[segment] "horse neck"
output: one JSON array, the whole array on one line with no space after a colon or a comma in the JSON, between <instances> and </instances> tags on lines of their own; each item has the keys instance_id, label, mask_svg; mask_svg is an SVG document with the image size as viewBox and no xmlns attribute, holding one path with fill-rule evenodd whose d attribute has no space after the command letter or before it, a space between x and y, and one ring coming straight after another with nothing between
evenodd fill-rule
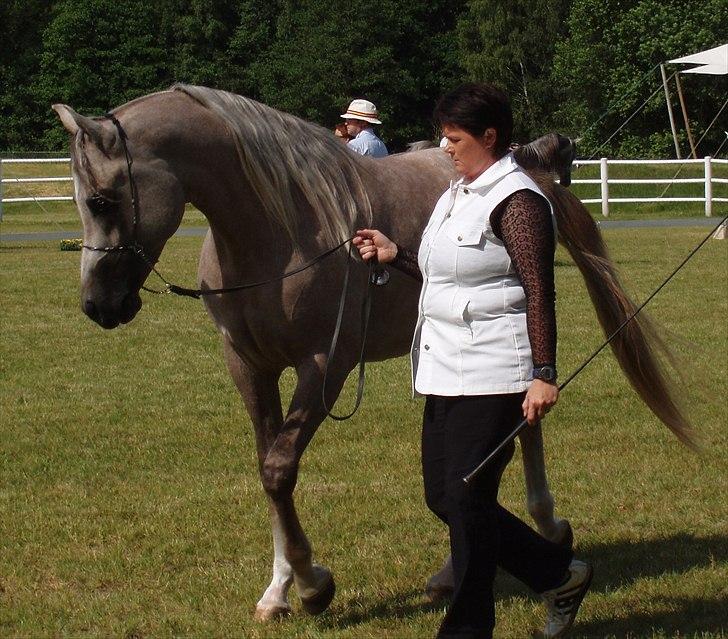
<instances>
[{"instance_id":1,"label":"horse neck","mask_svg":"<svg viewBox=\"0 0 728 639\"><path fill-rule=\"evenodd\" d=\"M153 108L145 110L143 128L155 131L151 144L150 153L163 159L182 185L186 201L194 205L207 219L218 250L222 254L235 255L239 264L253 258L252 251L262 246L274 246L278 249L286 243L281 241L281 231L264 219L264 209L259 199L241 171L234 141L223 123L209 111L188 96L177 90L159 96L164 104L150 104Z\"/></svg>"}]
</instances>

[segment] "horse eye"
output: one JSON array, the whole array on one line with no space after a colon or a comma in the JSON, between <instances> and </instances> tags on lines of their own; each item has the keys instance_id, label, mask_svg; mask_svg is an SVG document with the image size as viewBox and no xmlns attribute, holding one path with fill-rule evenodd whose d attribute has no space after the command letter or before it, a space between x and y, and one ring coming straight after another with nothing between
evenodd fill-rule
<instances>
[{"instance_id":1,"label":"horse eye","mask_svg":"<svg viewBox=\"0 0 728 639\"><path fill-rule=\"evenodd\" d=\"M98 193L95 193L86 199L86 204L93 213L101 215L109 213L115 208L117 203L105 197Z\"/></svg>"}]
</instances>

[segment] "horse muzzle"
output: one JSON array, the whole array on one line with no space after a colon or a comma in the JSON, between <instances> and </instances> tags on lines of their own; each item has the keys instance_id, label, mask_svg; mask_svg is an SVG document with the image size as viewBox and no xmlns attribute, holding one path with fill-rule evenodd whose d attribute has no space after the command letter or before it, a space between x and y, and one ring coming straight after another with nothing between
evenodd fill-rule
<instances>
[{"instance_id":1,"label":"horse muzzle","mask_svg":"<svg viewBox=\"0 0 728 639\"><path fill-rule=\"evenodd\" d=\"M141 308L142 302L138 293L127 293L119 302L115 303L112 301L102 301L89 296L82 298L82 310L89 318L105 329L112 329L129 322L133 319Z\"/></svg>"}]
</instances>

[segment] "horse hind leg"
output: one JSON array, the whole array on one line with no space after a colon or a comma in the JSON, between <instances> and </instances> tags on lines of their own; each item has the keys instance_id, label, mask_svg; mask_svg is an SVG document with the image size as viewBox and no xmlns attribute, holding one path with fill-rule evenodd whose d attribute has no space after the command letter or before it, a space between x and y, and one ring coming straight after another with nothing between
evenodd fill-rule
<instances>
[{"instance_id":1,"label":"horse hind leg","mask_svg":"<svg viewBox=\"0 0 728 639\"><path fill-rule=\"evenodd\" d=\"M550 492L545 469L541 424L537 426L524 429L519 436L521 446L527 496L527 508L529 513L534 520L540 533L550 541L563 545L571 546L573 542L573 533L569 522L564 519L558 519L554 517L554 500Z\"/></svg>"}]
</instances>

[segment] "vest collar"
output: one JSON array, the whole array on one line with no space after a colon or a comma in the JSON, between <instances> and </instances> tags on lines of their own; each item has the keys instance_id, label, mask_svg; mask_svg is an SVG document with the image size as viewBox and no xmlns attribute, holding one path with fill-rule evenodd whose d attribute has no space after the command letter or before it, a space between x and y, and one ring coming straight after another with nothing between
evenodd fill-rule
<instances>
[{"instance_id":1,"label":"vest collar","mask_svg":"<svg viewBox=\"0 0 728 639\"><path fill-rule=\"evenodd\" d=\"M509 152L483 172L470 183L465 183L463 178L451 183L453 188L464 187L473 190L486 189L490 187L506 175L520 168L513 156L512 152Z\"/></svg>"}]
</instances>

